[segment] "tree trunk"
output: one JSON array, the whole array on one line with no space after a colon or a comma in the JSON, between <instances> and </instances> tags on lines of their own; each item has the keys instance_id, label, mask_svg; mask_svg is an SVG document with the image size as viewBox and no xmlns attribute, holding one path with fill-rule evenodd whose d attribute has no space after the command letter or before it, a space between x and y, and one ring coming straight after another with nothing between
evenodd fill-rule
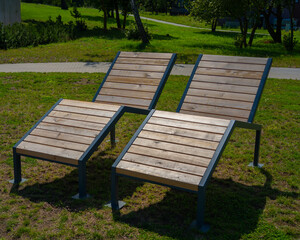
<instances>
[{"instance_id":1,"label":"tree trunk","mask_svg":"<svg viewBox=\"0 0 300 240\"><path fill-rule=\"evenodd\" d=\"M270 35L275 43L280 43L282 42L281 37L282 18L282 9L281 5L278 5L276 9L277 10L276 13L277 20L276 33L274 30L270 22L270 18L269 20L272 10L272 5L268 10L268 12L263 12L263 14L265 19L266 27Z\"/></svg>"},{"instance_id":2,"label":"tree trunk","mask_svg":"<svg viewBox=\"0 0 300 240\"><path fill-rule=\"evenodd\" d=\"M103 9L104 15L104 22L103 20L104 25L104 29L106 32L107 28L107 23L108 13L107 9Z\"/></svg>"},{"instance_id":3,"label":"tree trunk","mask_svg":"<svg viewBox=\"0 0 300 240\"><path fill-rule=\"evenodd\" d=\"M119 14L118 4L118 0L114 0L115 9L116 13L116 17L117 27L119 30L121 28L121 24Z\"/></svg>"},{"instance_id":4,"label":"tree trunk","mask_svg":"<svg viewBox=\"0 0 300 240\"><path fill-rule=\"evenodd\" d=\"M131 5L132 9L135 19L137 26L141 36L142 40L143 43L146 44L150 43L150 42L147 36L143 25L141 21L140 17L136 4L135 0L130 0Z\"/></svg>"},{"instance_id":5,"label":"tree trunk","mask_svg":"<svg viewBox=\"0 0 300 240\"><path fill-rule=\"evenodd\" d=\"M218 19L213 19L212 22L212 32L215 32L216 30L217 23Z\"/></svg>"},{"instance_id":6,"label":"tree trunk","mask_svg":"<svg viewBox=\"0 0 300 240\"><path fill-rule=\"evenodd\" d=\"M258 22L257 20L253 26L250 37L248 44L251 48L253 41L255 34L255 32L258 27Z\"/></svg>"}]
</instances>

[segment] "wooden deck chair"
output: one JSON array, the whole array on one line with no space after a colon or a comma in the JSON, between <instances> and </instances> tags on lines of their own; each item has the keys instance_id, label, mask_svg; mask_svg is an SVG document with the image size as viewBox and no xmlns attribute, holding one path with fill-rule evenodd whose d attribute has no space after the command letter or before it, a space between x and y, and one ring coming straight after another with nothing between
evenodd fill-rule
<instances>
[{"instance_id":1,"label":"wooden deck chair","mask_svg":"<svg viewBox=\"0 0 300 240\"><path fill-rule=\"evenodd\" d=\"M73 197L83 199L88 196L86 189L86 162L110 131L111 135L111 144L114 145L115 141L115 125L124 112L141 113L147 114L149 110L154 108L176 59L176 54L162 53L140 53L118 52L95 96L92 102L88 102L60 99L22 138L13 148L14 174L14 179L9 181L17 185L25 179L21 179L21 165L20 156L27 156L39 159L78 167L79 175L79 193Z\"/></svg>"},{"instance_id":2,"label":"wooden deck chair","mask_svg":"<svg viewBox=\"0 0 300 240\"><path fill-rule=\"evenodd\" d=\"M117 186L118 176L125 176L192 192L198 194L197 217L193 225L205 233L209 228L204 222L205 190L210 178L235 127L239 127L256 130L256 139L253 166L258 166L259 149L261 130L261 126L252 123L271 65L272 60L261 58L200 55L196 63L191 76L176 112L171 112L152 110L123 151L112 166L111 207L115 210L119 209L125 204L117 199Z\"/></svg>"}]
</instances>

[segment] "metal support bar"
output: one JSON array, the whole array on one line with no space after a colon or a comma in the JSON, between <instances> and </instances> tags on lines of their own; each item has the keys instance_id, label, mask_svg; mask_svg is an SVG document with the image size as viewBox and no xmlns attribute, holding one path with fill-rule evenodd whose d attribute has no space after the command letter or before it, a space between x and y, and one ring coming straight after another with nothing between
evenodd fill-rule
<instances>
[{"instance_id":1,"label":"metal support bar","mask_svg":"<svg viewBox=\"0 0 300 240\"><path fill-rule=\"evenodd\" d=\"M115 136L115 125L111 128L110 135L111 146L113 149L116 145Z\"/></svg>"},{"instance_id":2,"label":"metal support bar","mask_svg":"<svg viewBox=\"0 0 300 240\"><path fill-rule=\"evenodd\" d=\"M72 198L75 199L85 199L91 197L87 194L86 189L86 164L80 160L78 168L79 180L79 193L73 196Z\"/></svg>"},{"instance_id":3,"label":"metal support bar","mask_svg":"<svg viewBox=\"0 0 300 240\"><path fill-rule=\"evenodd\" d=\"M261 130L256 130L256 134L255 147L254 158L253 162L248 165L248 166L255 167L259 167L259 168L263 167L263 164L259 164L258 161L259 163L259 158L260 142L261 134Z\"/></svg>"},{"instance_id":4,"label":"metal support bar","mask_svg":"<svg viewBox=\"0 0 300 240\"><path fill-rule=\"evenodd\" d=\"M126 203L122 201L118 201L118 177L115 171L116 171L115 168L112 168L111 175L111 202L105 205L112 208L112 210L120 210Z\"/></svg>"},{"instance_id":5,"label":"metal support bar","mask_svg":"<svg viewBox=\"0 0 300 240\"><path fill-rule=\"evenodd\" d=\"M22 179L21 172L21 155L20 155L16 153L16 149L17 148L13 147L13 156L14 172L14 179L8 181L13 184L19 184L26 181L26 179Z\"/></svg>"}]
</instances>

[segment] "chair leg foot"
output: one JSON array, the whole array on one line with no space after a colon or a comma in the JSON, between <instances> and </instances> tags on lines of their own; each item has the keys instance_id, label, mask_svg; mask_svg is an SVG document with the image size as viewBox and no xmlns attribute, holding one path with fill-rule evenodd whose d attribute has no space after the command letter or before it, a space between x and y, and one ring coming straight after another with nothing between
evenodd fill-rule
<instances>
[{"instance_id":1,"label":"chair leg foot","mask_svg":"<svg viewBox=\"0 0 300 240\"><path fill-rule=\"evenodd\" d=\"M250 167L256 167L261 168L265 165L263 164L258 163L256 166L253 162L252 162L247 165Z\"/></svg>"},{"instance_id":2,"label":"chair leg foot","mask_svg":"<svg viewBox=\"0 0 300 240\"><path fill-rule=\"evenodd\" d=\"M87 194L84 196L80 196L80 193L75 194L77 195L72 196L72 199L79 200L83 200L88 199L92 197L91 195Z\"/></svg>"},{"instance_id":3,"label":"chair leg foot","mask_svg":"<svg viewBox=\"0 0 300 240\"><path fill-rule=\"evenodd\" d=\"M209 231L210 229L210 225L208 224L204 224L200 226L197 226L197 220L195 220L191 223L190 227L191 229L195 229L203 233L205 233Z\"/></svg>"},{"instance_id":4,"label":"chair leg foot","mask_svg":"<svg viewBox=\"0 0 300 240\"><path fill-rule=\"evenodd\" d=\"M26 181L27 181L27 179L21 178L21 181L17 182L16 183L15 179L10 180L7 182L14 184L20 184Z\"/></svg>"},{"instance_id":5,"label":"chair leg foot","mask_svg":"<svg viewBox=\"0 0 300 240\"><path fill-rule=\"evenodd\" d=\"M112 204L112 202L110 202L104 205L104 206L109 207L114 209L112 210L119 210L125 206L126 204L126 202L122 201L118 201L117 206L113 207Z\"/></svg>"}]
</instances>

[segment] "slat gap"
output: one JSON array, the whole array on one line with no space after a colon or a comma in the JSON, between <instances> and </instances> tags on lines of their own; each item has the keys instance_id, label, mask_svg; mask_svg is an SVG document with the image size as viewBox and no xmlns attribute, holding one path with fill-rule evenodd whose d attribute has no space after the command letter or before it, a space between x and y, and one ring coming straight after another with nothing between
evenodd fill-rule
<instances>
[{"instance_id":1,"label":"slat gap","mask_svg":"<svg viewBox=\"0 0 300 240\"><path fill-rule=\"evenodd\" d=\"M33 141L29 141L25 139L23 142L26 142L35 144L40 145L53 147L65 150L69 150L74 151L80 153L84 153L84 151L81 151L65 147L61 148L63 147L59 147L54 145L42 143L38 143Z\"/></svg>"}]
</instances>

